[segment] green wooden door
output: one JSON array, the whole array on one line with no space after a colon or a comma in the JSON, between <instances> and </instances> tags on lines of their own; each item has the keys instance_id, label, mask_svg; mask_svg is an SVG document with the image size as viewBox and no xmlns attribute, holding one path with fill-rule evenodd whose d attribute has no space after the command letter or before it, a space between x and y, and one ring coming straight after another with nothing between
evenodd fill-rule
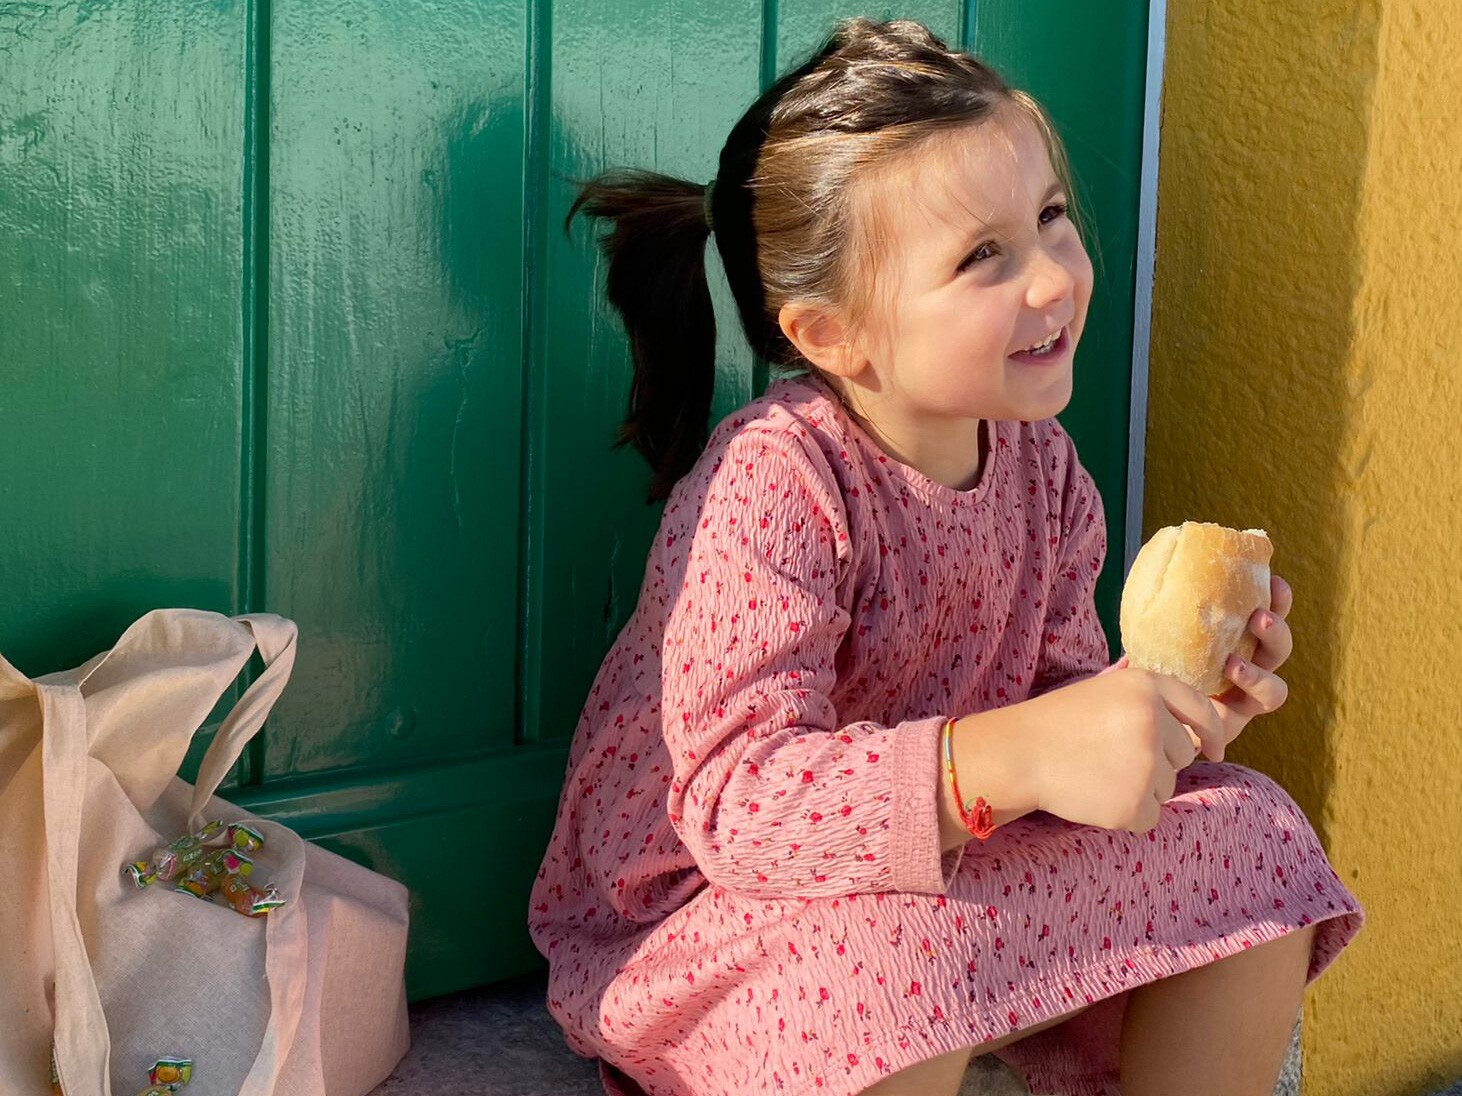
<instances>
[{"instance_id":1,"label":"green wooden door","mask_svg":"<svg viewBox=\"0 0 1462 1096\"><path fill-rule=\"evenodd\" d=\"M570 736L598 663L632 610L660 508L642 505L648 471L631 451L607 448L628 395L629 358L588 232L560 232L576 178L619 163L709 180L724 136L762 86L818 44L845 7L809 0L727 0L710 8L665 0L403 3L398 0L148 0L148 4L0 5L0 511L0 650L31 675L80 663L154 606L278 612L299 622L301 647L292 682L267 728L225 785L225 795L411 887L413 926L407 978L413 1000L539 967L525 928L527 894L551 829ZM912 17L976 51L1048 105L1067 140L1095 232L1099 279L1065 422L1103 492L1113 547L1097 595L1114 652L1128 490L1146 69L1148 1L1076 6L1057 0L921 0L861 13ZM718 268L711 273L723 335L714 414L718 417L760 392L767 377L742 343ZM184 774L190 776L216 722L258 669L257 662L205 726Z\"/></svg>"}]
</instances>

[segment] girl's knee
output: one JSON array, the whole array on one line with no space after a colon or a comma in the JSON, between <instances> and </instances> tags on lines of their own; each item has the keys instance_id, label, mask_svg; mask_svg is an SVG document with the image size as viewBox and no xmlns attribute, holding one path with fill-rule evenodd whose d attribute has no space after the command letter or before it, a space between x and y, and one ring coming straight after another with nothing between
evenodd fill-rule
<instances>
[{"instance_id":1,"label":"girl's knee","mask_svg":"<svg viewBox=\"0 0 1462 1096\"><path fill-rule=\"evenodd\" d=\"M1199 761L1190 766L1190 770L1202 770L1193 774L1198 780L1197 785L1179 789L1181 794L1202 794L1206 789L1252 800L1291 816L1289 820L1296 828L1307 825L1303 811L1287 790L1267 774L1234 762L1213 762Z\"/></svg>"},{"instance_id":2,"label":"girl's knee","mask_svg":"<svg viewBox=\"0 0 1462 1096\"><path fill-rule=\"evenodd\" d=\"M965 1047L917 1063L882 1079L861 1092L859 1096L958 1096L974 1048Z\"/></svg>"},{"instance_id":3,"label":"girl's knee","mask_svg":"<svg viewBox=\"0 0 1462 1096\"><path fill-rule=\"evenodd\" d=\"M1085 1005L1079 1008L1019 1030L1006 1036L975 1046L972 1050L976 1056L984 1055L1064 1023L1086 1011L1091 1005Z\"/></svg>"},{"instance_id":4,"label":"girl's knee","mask_svg":"<svg viewBox=\"0 0 1462 1096\"><path fill-rule=\"evenodd\" d=\"M1280 945L1287 949L1300 952L1308 963L1312 955L1317 928L1317 924L1311 924L1292 931L1280 938L1269 942L1269 945Z\"/></svg>"},{"instance_id":5,"label":"girl's knee","mask_svg":"<svg viewBox=\"0 0 1462 1096\"><path fill-rule=\"evenodd\" d=\"M1085 1005L1079 1008L1004 1036L970 1047L963 1048L923 1061L899 1071L863 1090L860 1096L957 1096L972 1056L982 1056L1061 1024L1086 1011L1091 1006Z\"/></svg>"}]
</instances>

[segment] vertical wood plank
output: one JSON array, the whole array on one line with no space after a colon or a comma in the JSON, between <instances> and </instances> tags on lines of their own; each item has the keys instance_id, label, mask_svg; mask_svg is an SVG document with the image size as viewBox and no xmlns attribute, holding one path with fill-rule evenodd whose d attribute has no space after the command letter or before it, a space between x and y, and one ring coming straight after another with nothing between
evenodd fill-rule
<instances>
[{"instance_id":1,"label":"vertical wood plank","mask_svg":"<svg viewBox=\"0 0 1462 1096\"><path fill-rule=\"evenodd\" d=\"M171 0L117 6L37 2L0 5L0 368L0 576L0 651L30 675L72 667L111 645L137 617L158 606L184 605L228 612L237 610L243 334L251 303L242 284L246 4L198 5ZM204 734L184 771L191 775Z\"/></svg>"},{"instance_id":2,"label":"vertical wood plank","mask_svg":"<svg viewBox=\"0 0 1462 1096\"><path fill-rule=\"evenodd\" d=\"M663 507L642 505L649 469L633 449L609 450L615 426L625 411L633 371L621 322L603 297L604 270L588 224L577 221L571 240L558 230L575 193L574 182L609 166L643 166L705 184L713 177L724 138L758 91L760 0L736 0L710 10L674 0L637 0L609 5L582 0L553 4L551 182L548 190L545 323L541 360L532 362L530 496L541 509L530 518L524 736L532 739L570 736L603 655L635 607L648 549ZM751 362L723 285L717 292L720 344L715 415L724 413L750 396ZM712 279L719 280L719 265L712 259Z\"/></svg>"},{"instance_id":3,"label":"vertical wood plank","mask_svg":"<svg viewBox=\"0 0 1462 1096\"><path fill-rule=\"evenodd\" d=\"M1102 495L1109 539L1107 562L1097 584L1096 601L1113 653L1120 651L1119 609L1123 567L1137 232L1146 72L1148 3L1141 0L1099 6L1071 5L1059 0L976 0L975 51L1012 84L1028 91L1044 104L1066 145L1085 222L1085 242L1094 264L1096 279L1086 327L1076 354L1072 402L1058 417L1072 436Z\"/></svg>"},{"instance_id":4,"label":"vertical wood plank","mask_svg":"<svg viewBox=\"0 0 1462 1096\"><path fill-rule=\"evenodd\" d=\"M523 273L522 250L525 14L514 2L396 4L380 0L275 0L273 7L271 204L266 604L284 607L301 626L302 642L293 681L271 720L264 776L268 781L346 768L426 762L512 744L518 609Z\"/></svg>"}]
</instances>

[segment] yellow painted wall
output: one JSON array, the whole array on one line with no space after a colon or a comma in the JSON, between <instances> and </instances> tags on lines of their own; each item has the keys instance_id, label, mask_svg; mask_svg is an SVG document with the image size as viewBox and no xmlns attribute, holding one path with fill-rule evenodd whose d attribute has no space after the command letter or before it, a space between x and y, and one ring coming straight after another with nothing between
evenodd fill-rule
<instances>
[{"instance_id":1,"label":"yellow painted wall","mask_svg":"<svg viewBox=\"0 0 1462 1096\"><path fill-rule=\"evenodd\" d=\"M1368 923L1354 944L1308 992L1304 1014L1305 1096L1385 1096L1433 1092L1462 1076L1462 554L1462 4L1454 0L1170 0L1161 148L1144 533L1187 519L1267 529L1275 545L1274 570L1293 584L1295 653L1280 672L1292 690L1284 709L1253 721L1227 757L1277 778L1306 810L1339 874L1367 910Z\"/></svg>"}]
</instances>

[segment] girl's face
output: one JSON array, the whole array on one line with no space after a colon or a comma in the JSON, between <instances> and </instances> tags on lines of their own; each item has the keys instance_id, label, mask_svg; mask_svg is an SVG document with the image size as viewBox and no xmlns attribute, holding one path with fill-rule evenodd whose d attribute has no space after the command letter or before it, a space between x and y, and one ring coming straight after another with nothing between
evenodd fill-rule
<instances>
[{"instance_id":1,"label":"girl's face","mask_svg":"<svg viewBox=\"0 0 1462 1096\"><path fill-rule=\"evenodd\" d=\"M1093 285L1093 268L1073 222L1065 214L1068 196L1058 180L1034 121L1009 107L987 121L932 140L907 164L869 181L863 219L878 266L872 307L862 331L853 337L838 372L851 407L871 423L897 457L952 485L975 474L976 437L980 418L1032 421L1052 416L1066 406L1072 391L1072 357L1084 326ZM1058 334L1054 351L1041 357L1021 352Z\"/></svg>"}]
</instances>

